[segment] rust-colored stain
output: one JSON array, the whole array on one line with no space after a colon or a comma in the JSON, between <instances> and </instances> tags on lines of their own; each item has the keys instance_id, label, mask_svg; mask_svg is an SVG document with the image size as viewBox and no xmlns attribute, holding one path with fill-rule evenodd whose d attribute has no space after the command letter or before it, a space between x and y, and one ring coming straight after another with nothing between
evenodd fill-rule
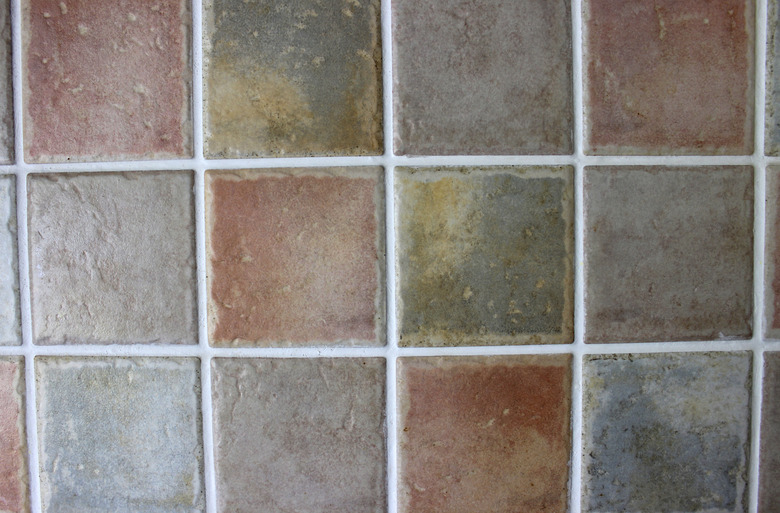
<instances>
[{"instance_id":1,"label":"rust-colored stain","mask_svg":"<svg viewBox=\"0 0 780 513\"><path fill-rule=\"evenodd\" d=\"M0 511L12 513L20 513L27 511L26 484L26 478L27 472L25 467L24 448L22 438L24 419L22 412L21 381L21 366L18 360L2 359L0 363Z\"/></svg>"},{"instance_id":2,"label":"rust-colored stain","mask_svg":"<svg viewBox=\"0 0 780 513\"><path fill-rule=\"evenodd\" d=\"M570 454L570 355L549 356L402 358L399 363L401 408L402 415L400 423L401 463L399 506L403 513L431 512L470 513L477 511L508 513L520 511L565 511L567 506L568 465Z\"/></svg>"}]
</instances>

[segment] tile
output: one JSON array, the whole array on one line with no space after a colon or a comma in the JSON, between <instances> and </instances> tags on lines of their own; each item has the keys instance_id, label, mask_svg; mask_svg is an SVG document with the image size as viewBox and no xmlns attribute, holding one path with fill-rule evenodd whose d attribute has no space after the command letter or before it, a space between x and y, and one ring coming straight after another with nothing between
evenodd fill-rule
<instances>
[{"instance_id":1,"label":"tile","mask_svg":"<svg viewBox=\"0 0 780 513\"><path fill-rule=\"evenodd\" d=\"M611 355L586 357L584 366L582 512L706 512L711 513L744 512L747 501L747 456L749 451L751 362L750 353L674 353L649 355Z\"/></svg>"},{"instance_id":2,"label":"tile","mask_svg":"<svg viewBox=\"0 0 780 513\"><path fill-rule=\"evenodd\" d=\"M31 175L28 182L29 227L33 336L37 344L147 343L196 343L197 331L194 234L193 177L192 172L134 172L130 173L108 173Z\"/></svg>"},{"instance_id":3,"label":"tile","mask_svg":"<svg viewBox=\"0 0 780 513\"><path fill-rule=\"evenodd\" d=\"M141 358L90 358L38 357L36 362L41 499L44 512L102 512L187 513L204 510L201 470L202 464L199 362L195 359Z\"/></svg>"},{"instance_id":4,"label":"tile","mask_svg":"<svg viewBox=\"0 0 780 513\"><path fill-rule=\"evenodd\" d=\"M753 259L753 173L750 167L711 167L586 167L584 180L585 216L585 340L590 343L708 340L752 337Z\"/></svg>"},{"instance_id":5,"label":"tile","mask_svg":"<svg viewBox=\"0 0 780 513\"><path fill-rule=\"evenodd\" d=\"M217 510L226 513L253 513L257 511L292 511L306 513L329 511L349 513L384 512L386 503L385 452L384 438L385 380L384 360L379 358L359 359L334 358L294 359L256 359L218 358L212 361L217 491Z\"/></svg>"},{"instance_id":6,"label":"tile","mask_svg":"<svg viewBox=\"0 0 780 513\"><path fill-rule=\"evenodd\" d=\"M191 79L190 52L191 15L188 0L104 0L97 2L86 0L22 0L24 64L25 158L29 162L96 161L133 159L186 157L192 154L190 100Z\"/></svg>"},{"instance_id":7,"label":"tile","mask_svg":"<svg viewBox=\"0 0 780 513\"><path fill-rule=\"evenodd\" d=\"M532 0L392 0L394 77L395 154L441 155L460 154L565 154L572 152L572 54L570 2L559 0L544 2Z\"/></svg>"},{"instance_id":8,"label":"tile","mask_svg":"<svg viewBox=\"0 0 780 513\"><path fill-rule=\"evenodd\" d=\"M399 512L404 513L427 512L468 513L479 511L510 513L521 511L567 512L570 451L571 359L569 355L537 356L403 358L399 360Z\"/></svg>"},{"instance_id":9,"label":"tile","mask_svg":"<svg viewBox=\"0 0 780 513\"><path fill-rule=\"evenodd\" d=\"M585 93L586 151L592 154L650 155L749 154L753 152L754 0L725 0L714 2L707 0L647 0L617 3L611 0L584 0L583 11Z\"/></svg>"},{"instance_id":10,"label":"tile","mask_svg":"<svg viewBox=\"0 0 780 513\"><path fill-rule=\"evenodd\" d=\"M29 511L26 456L24 402L24 371L21 359L12 357L2 357L0 361L0 477L0 511L7 513L23 513Z\"/></svg>"},{"instance_id":11,"label":"tile","mask_svg":"<svg viewBox=\"0 0 780 513\"><path fill-rule=\"evenodd\" d=\"M777 0L769 0L767 8L768 12L766 71L766 100L765 151L767 155L780 155L780 9Z\"/></svg>"},{"instance_id":12,"label":"tile","mask_svg":"<svg viewBox=\"0 0 780 513\"><path fill-rule=\"evenodd\" d=\"M18 277L17 254L16 189L16 180L14 176L0 176L0 345L21 345L20 328L19 290Z\"/></svg>"},{"instance_id":13,"label":"tile","mask_svg":"<svg viewBox=\"0 0 780 513\"><path fill-rule=\"evenodd\" d=\"M767 337L776 339L780 338L780 272L780 232L777 228L780 228L780 166L768 166L766 170L766 232L765 245L766 249L765 260L765 320L764 324Z\"/></svg>"},{"instance_id":14,"label":"tile","mask_svg":"<svg viewBox=\"0 0 780 513\"><path fill-rule=\"evenodd\" d=\"M0 5L0 83L5 88L0 94L0 163L12 163L14 156L13 92L12 83L11 23L10 16L10 0L1 0Z\"/></svg>"},{"instance_id":15,"label":"tile","mask_svg":"<svg viewBox=\"0 0 780 513\"><path fill-rule=\"evenodd\" d=\"M322 168L287 170L209 172L206 177L210 342L218 346L382 345L384 341L384 196L381 168Z\"/></svg>"},{"instance_id":16,"label":"tile","mask_svg":"<svg viewBox=\"0 0 780 513\"><path fill-rule=\"evenodd\" d=\"M396 175L398 296L398 319L400 346L449 346L571 342L573 337L572 216L572 169L567 167L547 168L472 167L468 168L399 168Z\"/></svg>"},{"instance_id":17,"label":"tile","mask_svg":"<svg viewBox=\"0 0 780 513\"><path fill-rule=\"evenodd\" d=\"M258 0L204 0L205 31L204 40L204 108L205 152L208 157L219 158L294 155L377 155L383 152L382 126L380 12L380 0L351 0L323 2L319 0L300 0L293 2Z\"/></svg>"},{"instance_id":18,"label":"tile","mask_svg":"<svg viewBox=\"0 0 780 513\"><path fill-rule=\"evenodd\" d=\"M780 353L772 352L765 352L764 357L763 404L762 410L759 479L759 513L769 513L780 510L780 490L776 484L780 478Z\"/></svg>"}]
</instances>

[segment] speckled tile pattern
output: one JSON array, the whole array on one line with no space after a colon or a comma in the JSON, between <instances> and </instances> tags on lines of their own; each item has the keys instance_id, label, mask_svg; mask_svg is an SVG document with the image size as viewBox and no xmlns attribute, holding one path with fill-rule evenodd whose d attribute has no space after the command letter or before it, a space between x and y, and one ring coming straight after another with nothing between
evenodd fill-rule
<instances>
[{"instance_id":1,"label":"speckled tile pattern","mask_svg":"<svg viewBox=\"0 0 780 513\"><path fill-rule=\"evenodd\" d=\"M780 207L780 166L768 166L766 172L766 230L765 245L766 249L765 262L765 328L766 336L776 339L780 338Z\"/></svg>"},{"instance_id":2,"label":"speckled tile pattern","mask_svg":"<svg viewBox=\"0 0 780 513\"><path fill-rule=\"evenodd\" d=\"M162 0L151 2L144 0L22 0L24 36L25 156L28 161L43 162L122 160L128 158L165 158L190 157L192 137L190 95L191 81L190 48L191 15L188 0Z\"/></svg>"},{"instance_id":3,"label":"speckled tile pattern","mask_svg":"<svg viewBox=\"0 0 780 513\"><path fill-rule=\"evenodd\" d=\"M9 163L13 160L14 156L13 94L11 66L11 39L10 0L2 0L0 4L0 83L5 88L0 95L0 164Z\"/></svg>"},{"instance_id":4,"label":"speckled tile pattern","mask_svg":"<svg viewBox=\"0 0 780 513\"><path fill-rule=\"evenodd\" d=\"M399 359L399 425L399 512L404 513L433 512L464 513L478 511L505 513L520 511L566 512L567 504L571 434L570 430L571 376L569 355L539 356L405 358Z\"/></svg>"},{"instance_id":5,"label":"speckled tile pattern","mask_svg":"<svg viewBox=\"0 0 780 513\"><path fill-rule=\"evenodd\" d=\"M589 167L584 172L585 220L585 340L592 343L703 340L734 338L750 338L752 330L753 264L753 173L751 167Z\"/></svg>"},{"instance_id":6,"label":"speckled tile pattern","mask_svg":"<svg viewBox=\"0 0 780 513\"><path fill-rule=\"evenodd\" d=\"M44 512L97 512L188 513L204 510L204 504L201 466L203 456L200 419L200 363L195 359L38 357L36 365L40 451L41 499Z\"/></svg>"},{"instance_id":7,"label":"speckled tile pattern","mask_svg":"<svg viewBox=\"0 0 780 513\"><path fill-rule=\"evenodd\" d=\"M262 171L210 172L207 176L208 256L210 341L216 346L379 345L384 342L384 249L383 182L381 168L324 169Z\"/></svg>"},{"instance_id":8,"label":"speckled tile pattern","mask_svg":"<svg viewBox=\"0 0 780 513\"><path fill-rule=\"evenodd\" d=\"M645 355L590 356L585 359L583 374L584 385L583 408L583 512L644 512L648 511L679 512L744 512L747 504L747 457L749 449L751 369L751 354L737 353L684 353Z\"/></svg>"},{"instance_id":9,"label":"speckled tile pattern","mask_svg":"<svg viewBox=\"0 0 780 513\"><path fill-rule=\"evenodd\" d=\"M768 513L780 510L780 490L776 485L780 476L780 353L774 352L767 352L764 356L763 404L762 413L760 458L759 469L760 473L759 490L759 513Z\"/></svg>"},{"instance_id":10,"label":"speckled tile pattern","mask_svg":"<svg viewBox=\"0 0 780 513\"><path fill-rule=\"evenodd\" d=\"M314 359L258 359L218 358L212 361L218 511L222 513L247 513L261 511L380 513L386 511L384 412L385 404L385 365L383 359L324 358Z\"/></svg>"},{"instance_id":11,"label":"speckled tile pattern","mask_svg":"<svg viewBox=\"0 0 780 513\"><path fill-rule=\"evenodd\" d=\"M131 173L32 175L29 179L29 251L30 255L33 335L37 344L196 343L196 325L193 180L192 172L147 173Z\"/></svg>"},{"instance_id":12,"label":"speckled tile pattern","mask_svg":"<svg viewBox=\"0 0 780 513\"><path fill-rule=\"evenodd\" d=\"M205 143L207 156L217 158L294 155L375 155L382 153L381 68L381 49L379 23L380 0L301 0L294 2L254 0L204 0L205 29L204 43L205 65Z\"/></svg>"},{"instance_id":13,"label":"speckled tile pattern","mask_svg":"<svg viewBox=\"0 0 780 513\"><path fill-rule=\"evenodd\" d=\"M767 40L766 85L766 95L765 150L766 155L780 155L780 7L777 0L768 0Z\"/></svg>"},{"instance_id":14,"label":"speckled tile pattern","mask_svg":"<svg viewBox=\"0 0 780 513\"><path fill-rule=\"evenodd\" d=\"M395 153L415 155L486 154L564 154L572 151L571 3L564 0L541 2L529 0L392 0L394 75Z\"/></svg>"},{"instance_id":15,"label":"speckled tile pattern","mask_svg":"<svg viewBox=\"0 0 780 513\"><path fill-rule=\"evenodd\" d=\"M20 320L18 274L17 258L16 185L16 177L5 175L0 175L0 345L20 345Z\"/></svg>"},{"instance_id":16,"label":"speckled tile pattern","mask_svg":"<svg viewBox=\"0 0 780 513\"><path fill-rule=\"evenodd\" d=\"M26 451L24 423L24 376L23 364L20 358L14 357L1 357L0 362L0 511L7 513L23 513L29 511L28 490L28 477L26 461Z\"/></svg>"},{"instance_id":17,"label":"speckled tile pattern","mask_svg":"<svg viewBox=\"0 0 780 513\"><path fill-rule=\"evenodd\" d=\"M571 253L573 249L572 220L572 170L568 168L473 168L400 168L396 173L398 298L399 340L401 346L449 346L571 342L573 329Z\"/></svg>"}]
</instances>

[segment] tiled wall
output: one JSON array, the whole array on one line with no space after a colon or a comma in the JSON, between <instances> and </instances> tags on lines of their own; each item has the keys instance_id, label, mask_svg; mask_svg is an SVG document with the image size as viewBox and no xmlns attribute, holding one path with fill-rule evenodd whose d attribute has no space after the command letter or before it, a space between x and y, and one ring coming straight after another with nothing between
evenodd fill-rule
<instances>
[{"instance_id":1,"label":"tiled wall","mask_svg":"<svg viewBox=\"0 0 780 513\"><path fill-rule=\"evenodd\" d=\"M0 6L4 51L0 55L0 220L0 512L389 512L780 512L780 210L780 13L776 0L4 0Z\"/></svg>"}]
</instances>

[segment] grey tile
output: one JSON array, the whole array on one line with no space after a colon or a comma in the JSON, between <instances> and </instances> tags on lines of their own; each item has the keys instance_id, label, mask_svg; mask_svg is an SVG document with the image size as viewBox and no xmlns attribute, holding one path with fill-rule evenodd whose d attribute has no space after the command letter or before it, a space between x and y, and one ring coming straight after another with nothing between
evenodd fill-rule
<instances>
[{"instance_id":1,"label":"grey tile","mask_svg":"<svg viewBox=\"0 0 780 513\"><path fill-rule=\"evenodd\" d=\"M0 176L0 345L21 345L20 326L19 292L17 258L16 178L12 176Z\"/></svg>"},{"instance_id":2,"label":"grey tile","mask_svg":"<svg viewBox=\"0 0 780 513\"><path fill-rule=\"evenodd\" d=\"M780 511L780 488L776 485L780 479L780 353L774 352L765 352L765 358L763 388L763 401L761 427L761 432L759 482L759 513L767 513Z\"/></svg>"},{"instance_id":3,"label":"grey tile","mask_svg":"<svg viewBox=\"0 0 780 513\"><path fill-rule=\"evenodd\" d=\"M766 104L765 151L767 155L780 155L780 7L777 0L768 0L768 8L766 72Z\"/></svg>"},{"instance_id":4,"label":"grey tile","mask_svg":"<svg viewBox=\"0 0 780 513\"><path fill-rule=\"evenodd\" d=\"M14 157L13 89L12 82L11 22L11 0L2 0L0 4L0 84L3 88L0 94L0 163L11 163Z\"/></svg>"}]
</instances>

